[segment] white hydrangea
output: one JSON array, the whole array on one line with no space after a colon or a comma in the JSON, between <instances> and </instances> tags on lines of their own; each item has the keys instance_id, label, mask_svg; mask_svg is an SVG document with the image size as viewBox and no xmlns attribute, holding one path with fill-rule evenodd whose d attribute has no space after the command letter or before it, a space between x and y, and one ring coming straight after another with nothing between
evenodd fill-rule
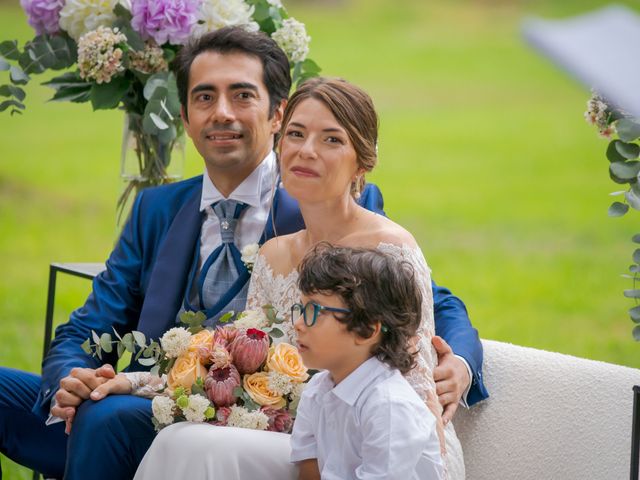
<instances>
[{"instance_id":1,"label":"white hydrangea","mask_svg":"<svg viewBox=\"0 0 640 480\"><path fill-rule=\"evenodd\" d=\"M231 411L227 419L227 426L260 430L266 430L268 427L268 418L264 413L259 410L256 410L250 413L246 408L235 405L231 407Z\"/></svg>"},{"instance_id":2,"label":"white hydrangea","mask_svg":"<svg viewBox=\"0 0 640 480\"><path fill-rule=\"evenodd\" d=\"M294 384L290 393L290 400L289 408L294 411L297 409L300 399L305 388L307 384L305 383L298 383Z\"/></svg>"},{"instance_id":3,"label":"white hydrangea","mask_svg":"<svg viewBox=\"0 0 640 480\"><path fill-rule=\"evenodd\" d=\"M266 316L262 310L245 310L233 324L233 326L239 329L247 329L251 328L262 329L268 327L268 320Z\"/></svg>"},{"instance_id":4,"label":"white hydrangea","mask_svg":"<svg viewBox=\"0 0 640 480\"><path fill-rule=\"evenodd\" d=\"M161 346L164 351L167 358L177 358L187 351L190 344L191 334L188 330L182 327L176 327L167 331L160 339Z\"/></svg>"},{"instance_id":5,"label":"white hydrangea","mask_svg":"<svg viewBox=\"0 0 640 480\"><path fill-rule=\"evenodd\" d=\"M307 34L304 24L292 18L288 18L283 21L282 27L274 32L271 36L287 55L292 62L297 62L304 61L309 51L309 43L311 39Z\"/></svg>"},{"instance_id":6,"label":"white hydrangea","mask_svg":"<svg viewBox=\"0 0 640 480\"><path fill-rule=\"evenodd\" d=\"M191 34L197 38L209 32L228 26L237 26L242 25L250 31L258 31L259 27L257 23L253 21L252 16L255 7L249 5L243 0L204 0L200 5L197 17L197 22Z\"/></svg>"},{"instance_id":7,"label":"white hydrangea","mask_svg":"<svg viewBox=\"0 0 640 480\"><path fill-rule=\"evenodd\" d=\"M206 421L205 412L210 405L210 401L206 398L201 395L195 394L197 395L189 395L188 400L188 405L181 409L187 421L194 422L202 422Z\"/></svg>"},{"instance_id":8,"label":"white hydrangea","mask_svg":"<svg viewBox=\"0 0 640 480\"><path fill-rule=\"evenodd\" d=\"M284 374L274 371L270 371L268 374L268 379L267 388L272 392L278 395L283 396L288 394L292 392L294 385L290 377Z\"/></svg>"},{"instance_id":9,"label":"white hydrangea","mask_svg":"<svg viewBox=\"0 0 640 480\"><path fill-rule=\"evenodd\" d=\"M96 30L88 32L81 37L78 42L78 64L81 78L90 80L94 80L98 83L108 83L114 75L124 71L124 66L122 61L123 51L117 46L127 41L126 36L117 30L102 26L99 26Z\"/></svg>"},{"instance_id":10,"label":"white hydrangea","mask_svg":"<svg viewBox=\"0 0 640 480\"><path fill-rule=\"evenodd\" d=\"M256 261L258 255L259 247L257 243L247 245L241 249L241 259L249 271L251 271Z\"/></svg>"},{"instance_id":11,"label":"white hydrangea","mask_svg":"<svg viewBox=\"0 0 640 480\"><path fill-rule=\"evenodd\" d=\"M158 422L162 425L168 425L174 422L173 410L175 406L174 402L171 398L164 396L155 396L152 401L152 409L153 415Z\"/></svg>"},{"instance_id":12,"label":"white hydrangea","mask_svg":"<svg viewBox=\"0 0 640 480\"><path fill-rule=\"evenodd\" d=\"M100 26L111 26L116 18L113 10L119 2L118 0L66 0L64 5L60 12L60 18L59 23L60 27L70 35L74 40L78 41L81 36L90 31L96 30ZM127 7L126 1L123 5Z\"/></svg>"}]
</instances>

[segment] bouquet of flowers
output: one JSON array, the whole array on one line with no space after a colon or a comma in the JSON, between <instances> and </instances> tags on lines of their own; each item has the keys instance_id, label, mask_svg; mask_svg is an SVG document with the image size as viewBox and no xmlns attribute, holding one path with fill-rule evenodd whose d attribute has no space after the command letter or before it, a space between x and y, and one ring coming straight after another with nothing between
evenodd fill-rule
<instances>
[{"instance_id":1,"label":"bouquet of flowers","mask_svg":"<svg viewBox=\"0 0 640 480\"><path fill-rule=\"evenodd\" d=\"M109 333L95 334L82 345L86 352L101 358L102 352L111 352L115 344L119 358L126 351L130 351L141 365L153 366L152 373L165 376L166 387L152 400L153 422L157 430L178 421L209 422L213 424L290 433L300 395L309 375L296 347L284 342L273 342L284 335L277 325L284 321L277 317L272 306L266 306L261 310L249 310L241 313L232 325L227 323L233 316L233 311L220 318L221 325L214 329L203 328L204 314L187 312L180 318L187 327L175 327L166 332L158 342L153 341L148 344L143 333L135 331L113 340Z\"/></svg>"},{"instance_id":2,"label":"bouquet of flowers","mask_svg":"<svg viewBox=\"0 0 640 480\"><path fill-rule=\"evenodd\" d=\"M0 86L0 111L10 110L11 114L23 113L26 93L23 87L31 76L49 70L71 70L44 83L55 90L53 101L91 102L93 110L119 108L127 113L126 128L134 139L135 173L123 172L129 183L118 202L120 213L132 191L173 180L167 172L174 146L184 138L180 116L180 106L174 75L171 71L172 61L182 46L192 39L225 26L240 26L255 31L260 30L269 35L280 45L289 58L294 84L315 75L321 70L313 61L307 58L310 39L303 24L288 15L280 0L20 0L36 36L21 48L16 40L0 42L0 71L8 71L10 83Z\"/></svg>"}]
</instances>

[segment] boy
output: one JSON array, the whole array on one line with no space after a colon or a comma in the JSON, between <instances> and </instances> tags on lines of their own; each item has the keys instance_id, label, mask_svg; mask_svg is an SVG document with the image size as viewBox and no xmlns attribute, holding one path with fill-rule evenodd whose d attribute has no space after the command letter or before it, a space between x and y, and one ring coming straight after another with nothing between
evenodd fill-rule
<instances>
[{"instance_id":1,"label":"boy","mask_svg":"<svg viewBox=\"0 0 640 480\"><path fill-rule=\"evenodd\" d=\"M411 265L376 250L333 247L325 243L318 246L304 258L298 269L302 303L292 306L292 318L298 337L298 348L307 367L324 370L314 376L303 393L298 409L291 440L292 449L291 460L300 466L299 479L441 479L444 470L436 428L436 419L402 375L412 368L416 352L407 352L410 339L415 336L421 320L421 295L415 281Z\"/></svg>"}]
</instances>

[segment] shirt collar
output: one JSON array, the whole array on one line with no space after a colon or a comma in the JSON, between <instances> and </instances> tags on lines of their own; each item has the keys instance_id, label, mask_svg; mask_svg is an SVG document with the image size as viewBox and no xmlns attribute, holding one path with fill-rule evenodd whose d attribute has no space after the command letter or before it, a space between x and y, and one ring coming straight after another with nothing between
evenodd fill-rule
<instances>
[{"instance_id":1,"label":"shirt collar","mask_svg":"<svg viewBox=\"0 0 640 480\"><path fill-rule=\"evenodd\" d=\"M372 357L364 362L343 380L332 390L333 394L348 405L353 406L366 387L370 385L375 378L391 371L390 367L375 357Z\"/></svg>"},{"instance_id":2,"label":"shirt collar","mask_svg":"<svg viewBox=\"0 0 640 480\"><path fill-rule=\"evenodd\" d=\"M275 153L272 150L265 158L253 171L227 198L239 201L247 204L253 207L260 207L262 194L265 189L272 189L275 176L277 170L276 165ZM212 204L225 198L215 186L209 177L206 169L203 175L203 183L200 207L200 211L203 211Z\"/></svg>"}]
</instances>

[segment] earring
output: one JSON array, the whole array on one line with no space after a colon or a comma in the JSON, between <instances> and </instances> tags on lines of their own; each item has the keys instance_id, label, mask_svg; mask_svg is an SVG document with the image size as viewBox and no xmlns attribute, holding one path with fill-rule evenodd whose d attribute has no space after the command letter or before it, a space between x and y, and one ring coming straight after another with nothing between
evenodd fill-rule
<instances>
[{"instance_id":1,"label":"earring","mask_svg":"<svg viewBox=\"0 0 640 480\"><path fill-rule=\"evenodd\" d=\"M356 178L352 184L352 196L357 200L361 197L360 186L360 177L356 177Z\"/></svg>"}]
</instances>

